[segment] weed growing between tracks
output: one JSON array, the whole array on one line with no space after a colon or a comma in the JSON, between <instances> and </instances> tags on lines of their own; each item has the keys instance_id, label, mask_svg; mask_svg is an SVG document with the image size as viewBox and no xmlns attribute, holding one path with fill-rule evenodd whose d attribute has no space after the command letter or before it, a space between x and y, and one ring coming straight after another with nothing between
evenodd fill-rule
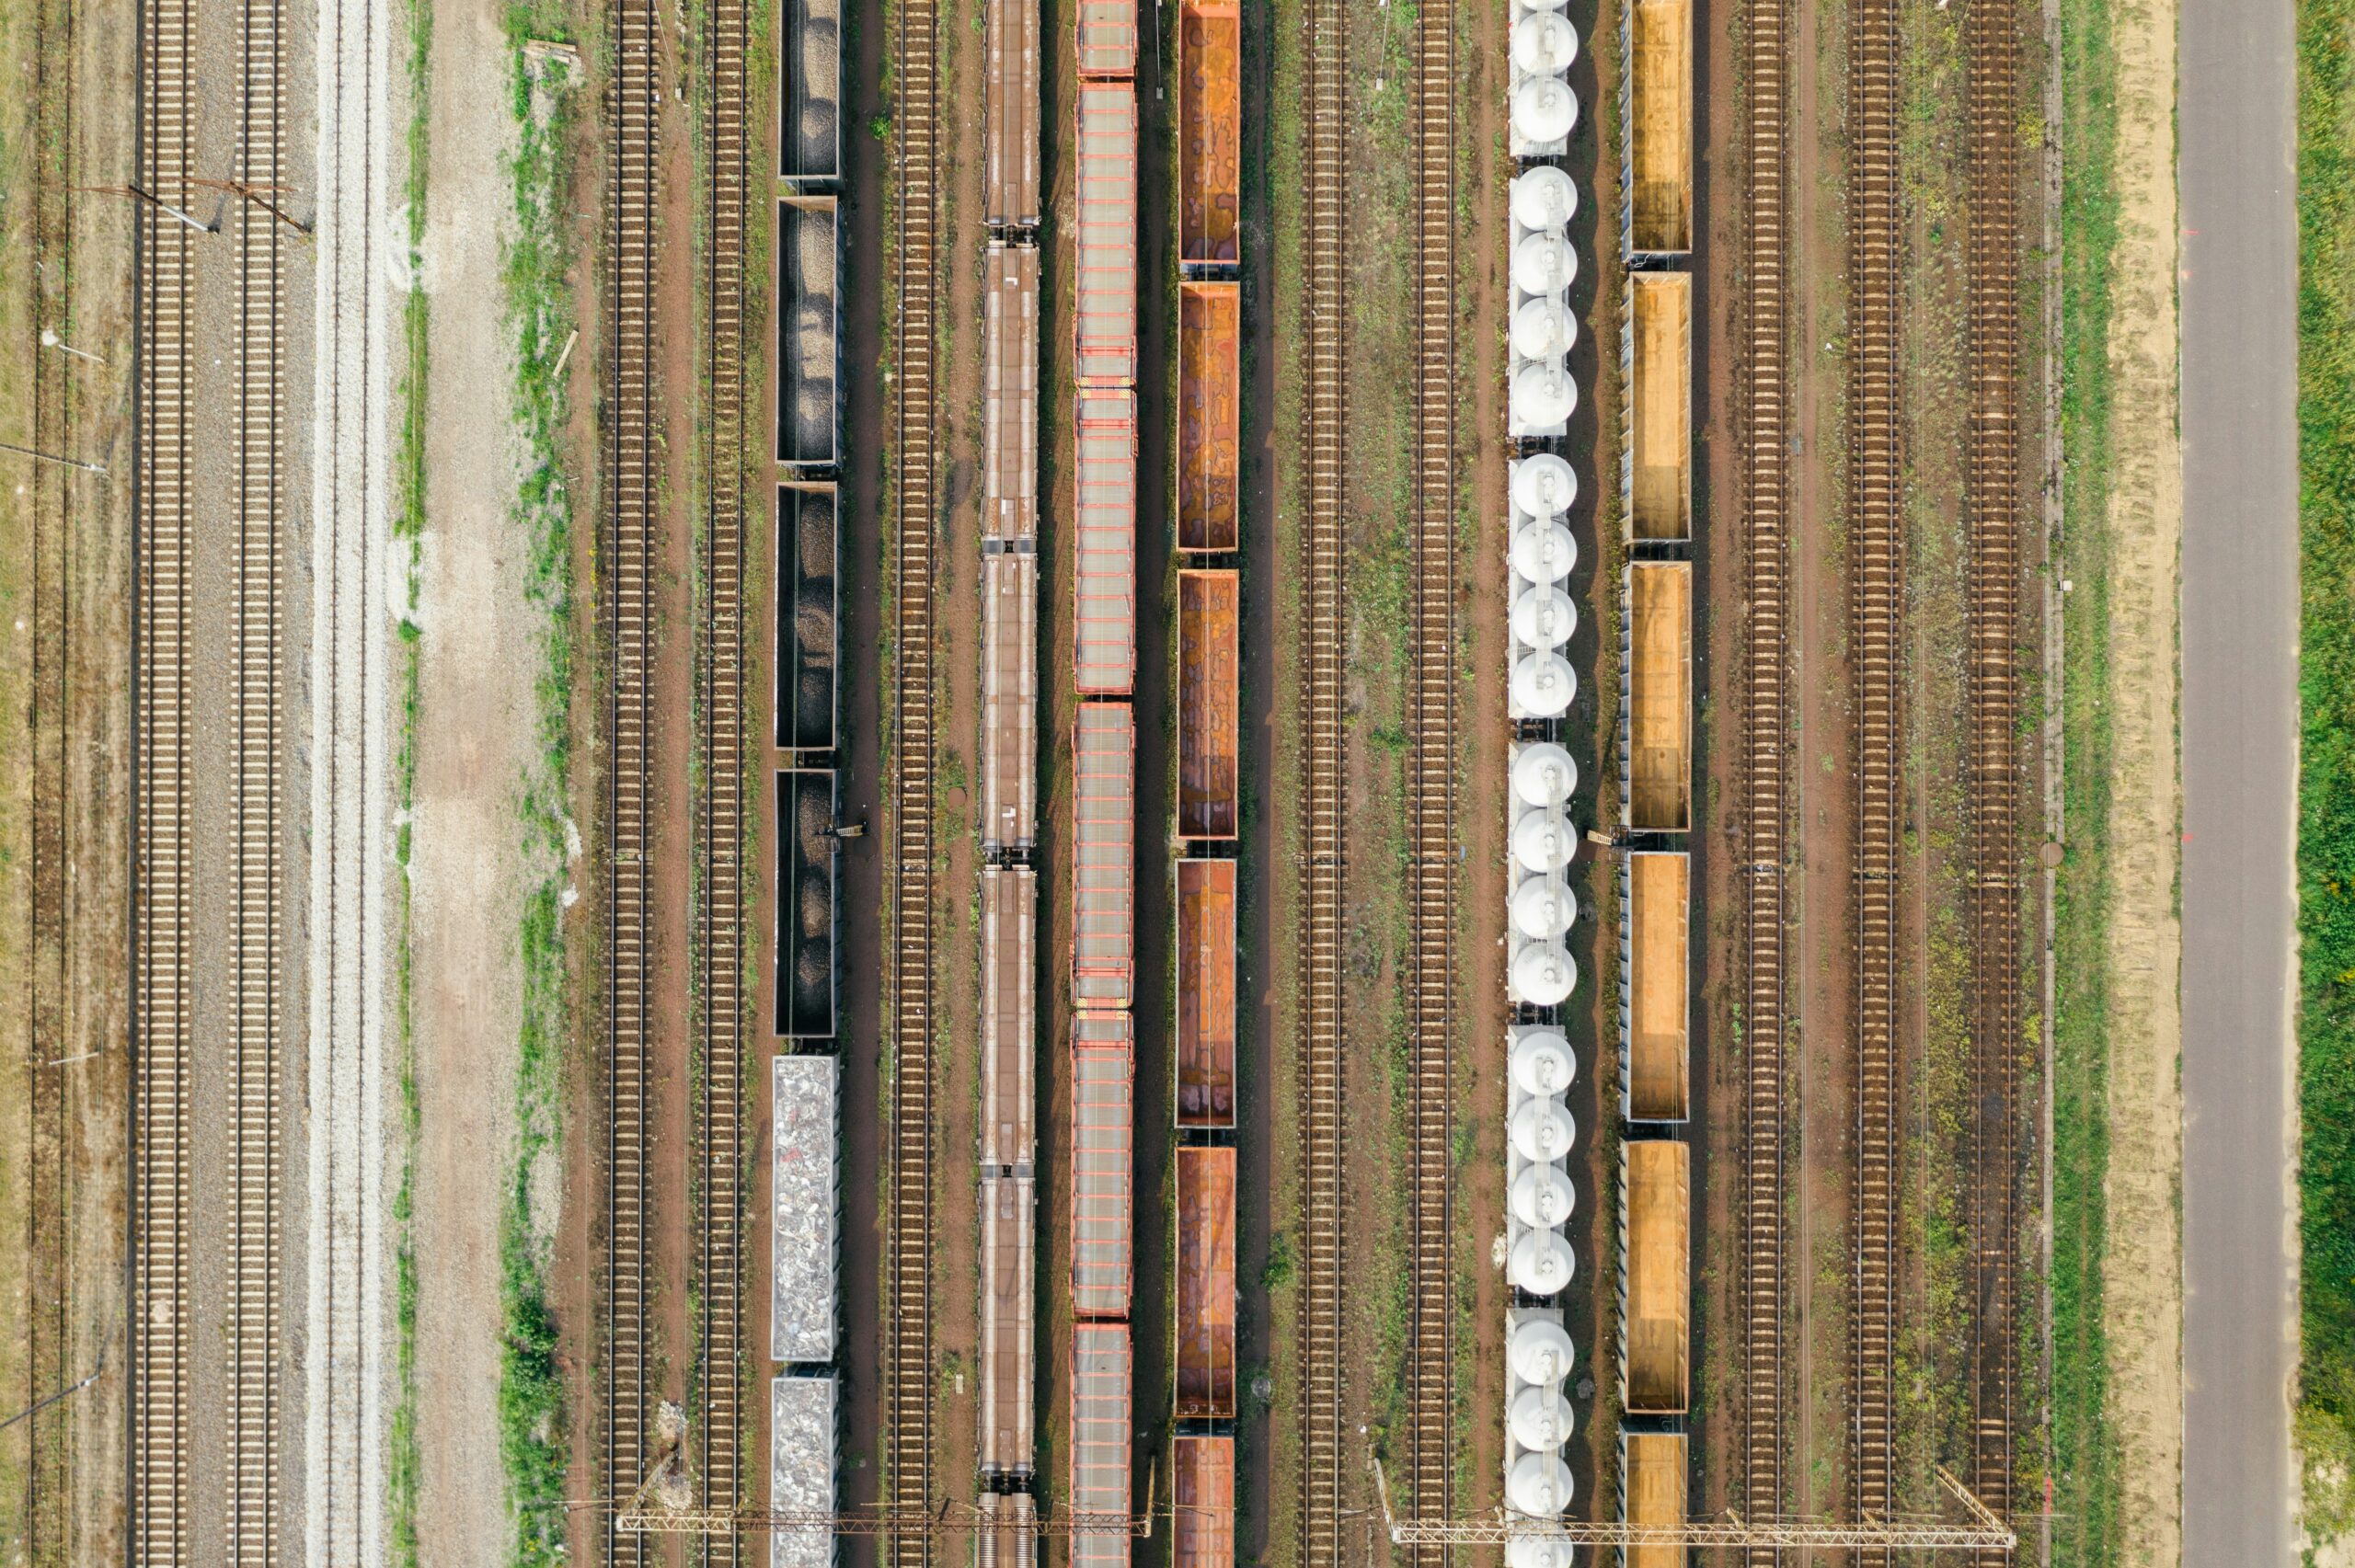
<instances>
[{"instance_id":1,"label":"weed growing between tracks","mask_svg":"<svg viewBox=\"0 0 2355 1568\"><path fill-rule=\"evenodd\" d=\"M2300 408L2302 618L2302 731L2298 864L2301 957L2300 1052L2303 1361L2295 1434L2304 1457L2305 1528L2315 1541L2338 1540L2355 1529L2355 61L2346 43L2355 26L2355 0L2302 0L2299 7Z\"/></svg>"},{"instance_id":2,"label":"weed growing between tracks","mask_svg":"<svg viewBox=\"0 0 2355 1568\"><path fill-rule=\"evenodd\" d=\"M1972 952L1968 913L1967 741L1968 551L1964 534L1967 352L1968 67L1960 9L1908 0L1901 12L1899 125L1905 476L1904 787L1908 801L1901 860L1920 884L1919 1001L1904 1000L1919 1036L1902 1070L1899 1243L1902 1273L1891 1397L1901 1496L1928 1506L1928 1461L1956 1462L1970 1452L1971 1336L1968 1213L1974 1086L1969 1004Z\"/></svg>"},{"instance_id":3,"label":"weed growing between tracks","mask_svg":"<svg viewBox=\"0 0 2355 1568\"><path fill-rule=\"evenodd\" d=\"M2062 530L2056 567L2071 588L2063 602L2063 831L2069 853L2058 875L2056 905L2051 1396L2056 1555L2093 1568L2118 1561L2119 1448L2108 1413L2109 1379L2103 1280L2107 1254L2108 1091L2107 940L2110 738L2102 695L2107 687L2106 635L2108 614L2107 516L2110 477L2109 281L2120 214L2112 167L2118 131L2110 19L2105 0L2064 0L2062 12L2062 133L2061 411L2063 450Z\"/></svg>"},{"instance_id":4,"label":"weed growing between tracks","mask_svg":"<svg viewBox=\"0 0 2355 1568\"><path fill-rule=\"evenodd\" d=\"M417 1422L416 1330L418 1282L412 1220L419 1108L414 1047L413 965L410 883L408 876L416 797L416 723L421 689L417 623L402 620L398 677L401 693L395 787L397 804L396 857L405 873L396 882L394 1010L403 1160L393 1210L396 1276L396 1384L387 1454L387 1490L392 1560L397 1568L416 1568L419 1562L416 1515L421 1464ZM402 602L414 609L417 594L417 547L424 528L427 498L425 459L428 360L428 297L413 285L402 300L404 360L395 460L399 497L394 532L402 547L396 557L409 575ZM410 97L405 194L410 278L419 277L425 235L429 143L429 82L432 18L431 0L408 0L406 83Z\"/></svg>"},{"instance_id":5,"label":"weed growing between tracks","mask_svg":"<svg viewBox=\"0 0 2355 1568\"><path fill-rule=\"evenodd\" d=\"M1413 416L1410 397L1417 359L1415 212L1407 93L1419 7L1409 0L1358 11L1349 18L1350 208L1357 220L1345 258L1350 301L1344 332L1353 391L1345 397L1348 565L1345 634L1350 681L1344 784L1350 797L1344 993L1351 1024L1344 1051L1356 1083L1379 1083L1377 1093L1352 1095L1345 1127L1380 1150L1373 1161L1350 1162L1375 1181L1349 1253L1366 1268L1343 1315L1348 1333L1369 1331L1373 1362L1362 1382L1373 1451L1396 1467L1406 1459L1409 1333L1413 1310L1412 1122L1415 1092L1406 994L1410 967L1406 774L1409 749L1405 709L1410 647L1401 631L1410 624Z\"/></svg>"},{"instance_id":6,"label":"weed growing between tracks","mask_svg":"<svg viewBox=\"0 0 2355 1568\"><path fill-rule=\"evenodd\" d=\"M517 785L524 861L535 880L525 895L518 939L523 973L515 1104L517 1144L500 1224L500 1288L504 1319L498 1406L500 1449L513 1525L508 1560L521 1565L559 1564L566 1551L563 1509L568 1459L557 1327L545 1284L554 1222L554 1184L562 1161L557 1104L569 1017L566 1001L565 877L573 830L568 818L572 638L570 494L560 449L569 407L557 369L572 328L573 301L566 280L570 246L562 202L572 180L567 143L573 108L569 70L561 61L530 62L523 40L565 36L561 20L516 5L507 17L517 147L511 165L516 231L501 259L508 318L517 342L512 418L524 441L526 464L510 509L511 523L528 543L526 595L541 620L534 695L539 754Z\"/></svg>"}]
</instances>

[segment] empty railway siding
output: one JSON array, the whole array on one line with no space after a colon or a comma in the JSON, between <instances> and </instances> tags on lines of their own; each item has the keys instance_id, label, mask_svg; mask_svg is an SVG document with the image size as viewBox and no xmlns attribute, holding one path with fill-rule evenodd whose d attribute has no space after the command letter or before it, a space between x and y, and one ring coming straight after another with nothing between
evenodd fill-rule
<instances>
[{"instance_id":1,"label":"empty railway siding","mask_svg":"<svg viewBox=\"0 0 2355 1568\"><path fill-rule=\"evenodd\" d=\"M1344 828L1346 651L1344 327L1347 311L1347 9L1340 0L1310 0L1302 7L1304 100L1300 361L1304 503L1300 534L1298 634L1301 638L1300 997L1296 1062L1302 1287L1298 1315L1299 1396L1298 1555L1303 1568L1338 1568L1346 1550L1343 1479L1357 1470L1344 1448L1345 1194L1343 1183L1343 974L1346 835Z\"/></svg>"}]
</instances>

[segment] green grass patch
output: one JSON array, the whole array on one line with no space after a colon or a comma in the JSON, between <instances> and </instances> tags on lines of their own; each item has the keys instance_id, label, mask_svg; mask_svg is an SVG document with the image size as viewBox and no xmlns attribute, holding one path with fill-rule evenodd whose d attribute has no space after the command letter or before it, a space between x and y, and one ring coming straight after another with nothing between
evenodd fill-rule
<instances>
[{"instance_id":1,"label":"green grass patch","mask_svg":"<svg viewBox=\"0 0 2355 1568\"><path fill-rule=\"evenodd\" d=\"M396 1040L403 1139L402 1166L394 1207L396 1284L396 1389L386 1459L391 1559L397 1568L418 1568L419 1557L416 1514L422 1463L416 1413L417 1265L412 1230L414 1158L419 1117L414 1052L412 927L408 880L396 878L397 899L395 990ZM408 599L415 601L415 544L422 535L427 501L424 430L427 408L429 301L421 290L412 288L403 298L404 363L394 467L400 498L393 524L411 576ZM411 278L418 274L425 230L429 158L428 92L432 26L431 0L410 0L407 9L407 78L410 99L405 192ZM396 767L396 789L399 813L396 850L399 864L409 864L416 772L416 725L420 683L417 622L405 618L400 624L399 683L402 693Z\"/></svg>"},{"instance_id":2,"label":"green grass patch","mask_svg":"<svg viewBox=\"0 0 2355 1568\"><path fill-rule=\"evenodd\" d=\"M517 938L523 983L515 1094L517 1142L500 1222L501 1339L498 1422L511 1521L509 1561L524 1568L564 1562L568 1446L557 1325L546 1288L553 1203L547 1195L562 1156L558 1108L564 1041L569 1037L562 887L569 836L569 708L573 670L571 493L562 458L569 406L558 368L573 338L574 304L567 280L571 246L564 203L573 180L567 150L576 102L570 69L558 59L529 60L523 40L563 37L561 22L520 4L508 11L511 104L518 141L509 166L516 229L500 259L507 316L517 351L511 414L526 452L509 521L527 543L525 596L539 619L534 687L536 751L519 783L517 811L523 857L533 877Z\"/></svg>"},{"instance_id":3,"label":"green grass patch","mask_svg":"<svg viewBox=\"0 0 2355 1568\"><path fill-rule=\"evenodd\" d=\"M2057 880L2053 1103L2051 1436L2055 1559L2095 1568L2119 1561L2120 1441L2109 1416L2110 1372L2105 1315L2108 1043L2106 927L2110 894L2107 861L2111 743L2106 711L2108 548L2106 518L2112 465L2109 362L2109 287L2120 212L2114 179L2117 115L2110 16L2104 0L2062 0L2063 118L2060 344L2063 528L2055 565L2072 589L2062 601L2065 861Z\"/></svg>"},{"instance_id":4,"label":"green grass patch","mask_svg":"<svg viewBox=\"0 0 2355 1568\"><path fill-rule=\"evenodd\" d=\"M2302 1382L2296 1423L2305 1455L2305 1521L2316 1540L2338 1539L2355 1527L2355 0L2301 0L2298 9L2301 268L2299 302L2302 617L2302 736L2298 862L2301 995Z\"/></svg>"}]
</instances>

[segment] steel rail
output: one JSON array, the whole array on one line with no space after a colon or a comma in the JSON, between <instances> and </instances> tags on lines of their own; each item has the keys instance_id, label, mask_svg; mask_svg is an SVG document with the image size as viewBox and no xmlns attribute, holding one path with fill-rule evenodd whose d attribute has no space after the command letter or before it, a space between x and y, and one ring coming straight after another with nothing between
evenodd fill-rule
<instances>
[{"instance_id":1,"label":"steel rail","mask_svg":"<svg viewBox=\"0 0 2355 1568\"><path fill-rule=\"evenodd\" d=\"M1744 892L1741 996L1745 1063L1739 1294L1743 1320L1740 1489L1748 1513L1768 1516L1781 1511L1783 1469L1784 944L1786 813L1786 771L1789 404L1786 364L1788 260L1786 188L1788 6L1786 0L1749 0L1745 62L1749 96L1743 146L1747 177L1743 225L1747 291L1740 349L1741 554L1749 602L1740 658L1742 718L1739 757ZM1750 1562L1772 1563L1772 1550L1752 1550Z\"/></svg>"},{"instance_id":2,"label":"steel rail","mask_svg":"<svg viewBox=\"0 0 2355 1568\"><path fill-rule=\"evenodd\" d=\"M660 12L653 0L620 0L612 9L615 78L609 108L615 150L609 182L608 411L606 433L607 624L612 664L611 740L607 761L610 821L610 986L603 1461L609 1483L635 1485L646 1471L647 1426L654 1412L647 1342L651 1328L649 1237L650 1124L650 684L654 654L654 531L659 481L653 399L654 199L660 81ZM611 1563L647 1562L646 1542L607 1531L603 1553Z\"/></svg>"},{"instance_id":3,"label":"steel rail","mask_svg":"<svg viewBox=\"0 0 2355 1568\"><path fill-rule=\"evenodd\" d=\"M700 850L704 858L698 950L703 1003L696 1258L703 1334L699 1418L705 1454L699 1482L706 1507L723 1511L738 1506L741 1488L744 1356L742 1267L744 1050L742 876L745 748L743 624L745 461L743 303L748 199L746 0L717 0L709 11L707 323L706 358L711 403L706 455L709 509L706 532ZM706 1543L706 1563L733 1564L742 1545L732 1532Z\"/></svg>"},{"instance_id":4,"label":"steel rail","mask_svg":"<svg viewBox=\"0 0 2355 1568\"><path fill-rule=\"evenodd\" d=\"M1454 1045L1455 697L1455 390L1454 381L1455 66L1453 0L1425 0L1417 17L1410 113L1417 234L1413 498L1407 715L1410 742L1407 784L1410 962L1407 979L1411 1075L1411 1310L1408 1335L1409 1479L1416 1510L1444 1515L1453 1507L1454 1227L1452 1160ZM1417 1561L1439 1568L1451 1553L1442 1543L1419 1550Z\"/></svg>"},{"instance_id":5,"label":"steel rail","mask_svg":"<svg viewBox=\"0 0 2355 1568\"><path fill-rule=\"evenodd\" d=\"M136 207L137 330L132 658L132 1065L129 1448L129 1553L134 1565L177 1565L188 1560L189 1400L189 1176L188 1078L190 1054L189 777L187 672L191 459L189 414L190 229L144 202ZM189 201L194 122L190 0L143 0L140 20L139 179L156 201L184 208Z\"/></svg>"},{"instance_id":6,"label":"steel rail","mask_svg":"<svg viewBox=\"0 0 2355 1568\"><path fill-rule=\"evenodd\" d=\"M1345 876L1345 612L1344 408L1347 200L1347 8L1342 0L1309 0L1303 12L1306 109L1303 214L1303 448L1306 458L1305 514L1300 539L1302 593L1302 995L1297 1076L1302 1219L1300 1559L1304 1568L1338 1568L1343 1553L1345 1249L1343 996Z\"/></svg>"},{"instance_id":7,"label":"steel rail","mask_svg":"<svg viewBox=\"0 0 2355 1568\"><path fill-rule=\"evenodd\" d=\"M233 956L235 1064L230 1346L228 1561L272 1564L279 1557L281 1381L281 574L283 343L281 224L251 201L236 203L239 280L237 441L239 504L234 617L236 698ZM274 188L281 177L285 40L278 0L247 0L241 8L243 97L237 175L250 185Z\"/></svg>"},{"instance_id":8,"label":"steel rail","mask_svg":"<svg viewBox=\"0 0 2355 1568\"><path fill-rule=\"evenodd\" d=\"M932 1500L934 1325L930 1261L933 1244L934 989L935 536L938 501L936 468L938 90L937 0L906 0L896 11L898 243L894 422L896 546L894 562L895 656L891 743L891 807L890 1127L885 1385L889 1497L897 1510L923 1510ZM888 1568L929 1568L936 1549L930 1532L895 1531L887 1538Z\"/></svg>"},{"instance_id":9,"label":"steel rail","mask_svg":"<svg viewBox=\"0 0 2355 1568\"><path fill-rule=\"evenodd\" d=\"M1901 232L1898 163L1899 27L1896 0L1853 0L1850 12L1849 299L1851 311L1848 377L1850 654L1855 684L1853 713L1855 806L1852 914L1855 948L1855 1150L1850 1341L1850 1501L1854 1517L1887 1518L1895 1511L1892 1392L1897 1299L1897 1031L1903 738L1901 702L1905 572L1900 332ZM1888 1562L1883 1551L1859 1551L1857 1562Z\"/></svg>"},{"instance_id":10,"label":"steel rail","mask_svg":"<svg viewBox=\"0 0 2355 1568\"><path fill-rule=\"evenodd\" d=\"M2019 134L2020 22L2016 9L1992 0L1969 0L1964 20L1969 135L1967 523L1966 684L1969 739L1967 801L1974 1132L1969 1212L1973 1301L1973 1489L1984 1499L2008 1501L2013 1485L2018 1079L2022 1037L2020 955L2018 628L2023 516L2018 448L2020 324ZM2008 1554L1989 1551L1982 1561L2003 1562Z\"/></svg>"}]
</instances>

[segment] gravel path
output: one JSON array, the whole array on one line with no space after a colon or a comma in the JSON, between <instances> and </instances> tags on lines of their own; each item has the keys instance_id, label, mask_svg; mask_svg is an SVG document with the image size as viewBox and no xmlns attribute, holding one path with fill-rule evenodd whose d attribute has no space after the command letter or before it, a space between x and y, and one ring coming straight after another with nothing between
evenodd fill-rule
<instances>
[{"instance_id":1,"label":"gravel path","mask_svg":"<svg viewBox=\"0 0 2355 1568\"><path fill-rule=\"evenodd\" d=\"M523 1008L519 933L524 875L514 795L535 754L534 689L539 613L526 598L528 540L510 517L524 452L510 420L514 335L504 320L501 251L513 228L511 187L504 163L517 143L500 0L439 0L430 93L431 196L422 276L429 297L428 510L420 560L416 805L410 868L419 1136L413 1168L418 1356L418 1428L423 1437L418 1520L420 1562L442 1568L498 1568L510 1543L496 1414L501 1325L500 1227L507 1175L515 1161L515 1066Z\"/></svg>"},{"instance_id":2,"label":"gravel path","mask_svg":"<svg viewBox=\"0 0 2355 1568\"><path fill-rule=\"evenodd\" d=\"M321 7L318 39L318 182L312 660L307 692L311 716L308 1237L305 1433L305 1554L311 1564L373 1565L385 1561L385 1467L390 1358L385 1212L388 1096L392 1093L385 971L389 844L387 736L392 615L386 594L390 521L387 421L396 345L391 311L390 149L399 134L389 111L390 12L386 0Z\"/></svg>"}]
</instances>

